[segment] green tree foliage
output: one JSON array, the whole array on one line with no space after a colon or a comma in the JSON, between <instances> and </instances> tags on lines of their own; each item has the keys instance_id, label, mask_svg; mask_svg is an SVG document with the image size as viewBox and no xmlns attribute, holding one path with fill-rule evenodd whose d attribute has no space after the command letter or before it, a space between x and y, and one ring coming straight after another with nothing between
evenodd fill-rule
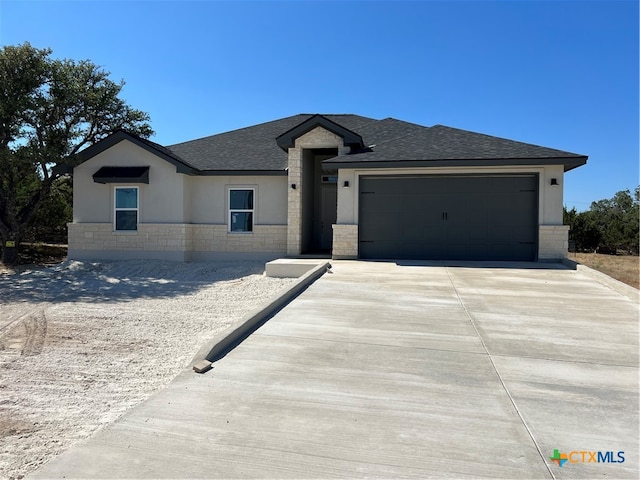
<instances>
[{"instance_id":1,"label":"green tree foliage","mask_svg":"<svg viewBox=\"0 0 640 480\"><path fill-rule=\"evenodd\" d=\"M73 213L72 208L73 202L72 179L68 176L63 176L53 182L50 194L37 211L30 226L26 231L23 239L26 241L36 242L59 243L66 243L67 237L67 231L66 224L72 221Z\"/></svg>"},{"instance_id":2,"label":"green tree foliage","mask_svg":"<svg viewBox=\"0 0 640 480\"><path fill-rule=\"evenodd\" d=\"M592 202L591 207L588 211L578 213L574 208L568 211L564 208L564 223L570 226L570 238L575 241L578 250L595 250L599 247L607 246L637 254L639 249L640 213L640 186L636 188L633 197L629 190L620 191L615 194L613 198Z\"/></svg>"},{"instance_id":3,"label":"green tree foliage","mask_svg":"<svg viewBox=\"0 0 640 480\"><path fill-rule=\"evenodd\" d=\"M6 46L0 49L0 237L3 247L8 241L15 242L16 248L3 248L2 262L11 264L17 262L17 248L33 224L41 207L53 198L57 183L68 169L77 163L76 154L84 148L104 138L117 129L124 129L144 137L152 135L148 114L130 107L119 96L125 82L116 83L109 79L109 73L87 60L78 61L52 59L50 49L37 49L27 43L17 46Z\"/></svg>"}]
</instances>

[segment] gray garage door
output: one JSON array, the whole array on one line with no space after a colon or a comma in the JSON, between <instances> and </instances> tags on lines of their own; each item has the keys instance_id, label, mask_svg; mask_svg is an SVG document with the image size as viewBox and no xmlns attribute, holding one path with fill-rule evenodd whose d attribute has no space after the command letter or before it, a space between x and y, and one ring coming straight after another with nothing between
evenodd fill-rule
<instances>
[{"instance_id":1,"label":"gray garage door","mask_svg":"<svg viewBox=\"0 0 640 480\"><path fill-rule=\"evenodd\" d=\"M484 260L535 260L537 248L538 179L536 175L518 176L434 176L360 177L359 225L359 257L365 258Z\"/></svg>"}]
</instances>

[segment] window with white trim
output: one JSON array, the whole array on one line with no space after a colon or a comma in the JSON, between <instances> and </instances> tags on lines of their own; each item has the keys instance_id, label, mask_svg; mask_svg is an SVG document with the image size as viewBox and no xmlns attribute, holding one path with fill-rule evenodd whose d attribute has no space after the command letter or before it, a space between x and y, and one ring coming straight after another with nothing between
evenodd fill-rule
<instances>
[{"instance_id":1,"label":"window with white trim","mask_svg":"<svg viewBox=\"0 0 640 480\"><path fill-rule=\"evenodd\" d=\"M248 233L253 232L254 212L254 199L255 189L243 188L241 189L229 189L229 208L228 231L232 233Z\"/></svg>"},{"instance_id":2,"label":"window with white trim","mask_svg":"<svg viewBox=\"0 0 640 480\"><path fill-rule=\"evenodd\" d=\"M138 222L138 187L115 187L115 195L114 226L116 231L136 231Z\"/></svg>"}]
</instances>

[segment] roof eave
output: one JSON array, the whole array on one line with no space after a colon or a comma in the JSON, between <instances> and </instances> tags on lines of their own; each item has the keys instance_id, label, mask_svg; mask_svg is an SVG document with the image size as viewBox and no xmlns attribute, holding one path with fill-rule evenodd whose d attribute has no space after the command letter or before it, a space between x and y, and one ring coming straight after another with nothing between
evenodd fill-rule
<instances>
[{"instance_id":1,"label":"roof eave","mask_svg":"<svg viewBox=\"0 0 640 480\"><path fill-rule=\"evenodd\" d=\"M564 172L566 172L586 164L588 159L588 156L583 156L578 158L572 159L574 161L570 162L565 162L564 165Z\"/></svg>"},{"instance_id":2,"label":"roof eave","mask_svg":"<svg viewBox=\"0 0 640 480\"><path fill-rule=\"evenodd\" d=\"M198 174L202 176L285 176L289 173L285 170L201 170Z\"/></svg>"},{"instance_id":3,"label":"roof eave","mask_svg":"<svg viewBox=\"0 0 640 480\"><path fill-rule=\"evenodd\" d=\"M564 165L565 172L586 164L587 160L586 156L567 158L511 159L454 159L432 160L380 160L376 161L356 160L349 160L349 155L326 160L322 163L327 167L340 168L406 168L437 167L476 167L509 166Z\"/></svg>"}]
</instances>

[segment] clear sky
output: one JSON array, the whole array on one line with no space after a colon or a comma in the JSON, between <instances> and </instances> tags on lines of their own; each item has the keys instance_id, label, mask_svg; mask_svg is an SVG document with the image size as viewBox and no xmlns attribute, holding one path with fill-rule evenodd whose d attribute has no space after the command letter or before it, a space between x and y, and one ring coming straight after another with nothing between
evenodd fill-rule
<instances>
[{"instance_id":1,"label":"clear sky","mask_svg":"<svg viewBox=\"0 0 640 480\"><path fill-rule=\"evenodd\" d=\"M114 80L126 80L123 96L129 104L150 114L156 142L168 145L301 113L351 113L378 118L392 117L428 126L440 124L588 155L588 164L568 173L565 178L565 205L585 211L592 201L608 198L621 189L634 189L639 183L639 56L638 1L578 1L279 1L62 1L0 0L0 45L28 42L39 48L51 47L56 58L88 59L110 71Z\"/></svg>"}]
</instances>

